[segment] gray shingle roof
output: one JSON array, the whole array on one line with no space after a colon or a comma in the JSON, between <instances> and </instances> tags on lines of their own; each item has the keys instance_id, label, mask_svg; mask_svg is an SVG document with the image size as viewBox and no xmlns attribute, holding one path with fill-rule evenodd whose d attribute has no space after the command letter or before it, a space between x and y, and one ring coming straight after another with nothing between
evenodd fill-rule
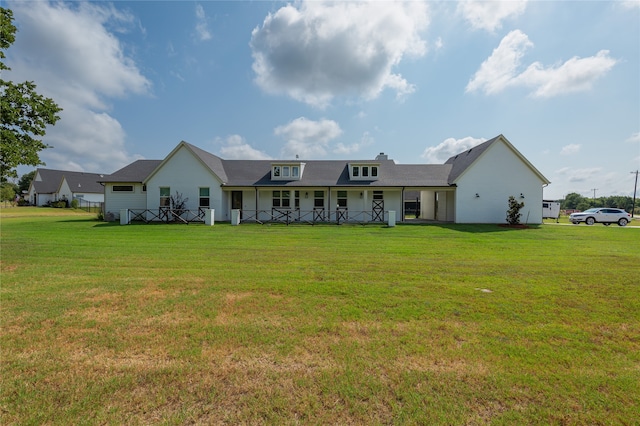
<instances>
[{"instance_id":1,"label":"gray shingle roof","mask_svg":"<svg viewBox=\"0 0 640 426\"><path fill-rule=\"evenodd\" d=\"M101 182L127 182L131 183L136 182L143 182L148 175L163 161L160 160L138 160L118 170L110 175L105 175L101 180Z\"/></svg>"},{"instance_id":2,"label":"gray shingle roof","mask_svg":"<svg viewBox=\"0 0 640 426\"><path fill-rule=\"evenodd\" d=\"M300 161L306 164L300 180L271 180L271 166L279 160L225 160L186 142L180 142L190 150L228 187L270 186L301 187L347 186L358 187L447 187L453 185L457 178L466 170L497 140L504 137L500 135L452 157L443 164L397 164L385 156L378 160L314 160ZM139 160L104 178L103 182L143 182L164 160ZM353 163L358 164L379 164L379 176L377 180L350 180L348 166Z\"/></svg>"},{"instance_id":3,"label":"gray shingle roof","mask_svg":"<svg viewBox=\"0 0 640 426\"><path fill-rule=\"evenodd\" d=\"M501 135L498 136L478 145L473 147L468 150L449 158L445 163L447 165L451 165L451 172L448 179L448 183L452 184L494 141L501 137Z\"/></svg>"},{"instance_id":4,"label":"gray shingle roof","mask_svg":"<svg viewBox=\"0 0 640 426\"><path fill-rule=\"evenodd\" d=\"M53 193L57 192L64 176L72 192L93 193L103 193L104 189L99 182L104 176L97 173L91 173L71 171L67 171L48 169L38 169L38 173L42 180L40 181L33 181L33 185L36 192L40 194Z\"/></svg>"},{"instance_id":5,"label":"gray shingle roof","mask_svg":"<svg viewBox=\"0 0 640 426\"><path fill-rule=\"evenodd\" d=\"M400 187L405 186L448 186L447 179L452 166L446 165L398 165L392 160L373 161L369 160L356 160L352 161L340 160L311 160L305 161L304 172L299 180L271 180L271 164L278 161L264 160L222 160L223 164L227 173L228 180L224 182L226 186L283 186L298 187L351 186L387 187L392 186ZM379 164L379 178L375 180L350 180L348 168L349 163L366 164Z\"/></svg>"}]
</instances>

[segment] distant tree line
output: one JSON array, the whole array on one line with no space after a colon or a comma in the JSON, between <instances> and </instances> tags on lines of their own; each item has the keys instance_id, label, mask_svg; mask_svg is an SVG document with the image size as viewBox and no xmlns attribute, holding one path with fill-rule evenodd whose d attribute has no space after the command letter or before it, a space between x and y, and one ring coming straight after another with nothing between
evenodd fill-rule
<instances>
[{"instance_id":1,"label":"distant tree line","mask_svg":"<svg viewBox=\"0 0 640 426\"><path fill-rule=\"evenodd\" d=\"M633 204L633 198L629 196L612 196L593 198L583 196L577 193L570 193L563 200L559 200L561 203L560 209L565 210L577 210L582 211L590 208L599 207L607 207L624 209L628 212L631 212ZM636 212L639 212L638 199L636 199L636 204L635 208Z\"/></svg>"}]
</instances>

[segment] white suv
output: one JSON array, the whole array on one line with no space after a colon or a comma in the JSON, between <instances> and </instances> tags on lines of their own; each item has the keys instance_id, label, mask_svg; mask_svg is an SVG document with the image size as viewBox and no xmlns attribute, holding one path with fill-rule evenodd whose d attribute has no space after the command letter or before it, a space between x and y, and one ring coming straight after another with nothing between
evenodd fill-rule
<instances>
[{"instance_id":1,"label":"white suv","mask_svg":"<svg viewBox=\"0 0 640 426\"><path fill-rule=\"evenodd\" d=\"M631 215L622 209L608 208L592 208L579 213L572 213L569 219L574 225L584 221L588 225L592 225L595 223L602 223L606 226L616 222L620 226L626 226L629 222L631 218Z\"/></svg>"}]
</instances>

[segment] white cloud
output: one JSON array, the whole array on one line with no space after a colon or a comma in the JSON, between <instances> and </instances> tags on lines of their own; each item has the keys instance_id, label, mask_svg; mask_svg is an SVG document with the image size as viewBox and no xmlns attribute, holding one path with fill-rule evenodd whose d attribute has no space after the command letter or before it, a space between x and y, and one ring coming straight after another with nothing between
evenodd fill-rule
<instances>
[{"instance_id":1,"label":"white cloud","mask_svg":"<svg viewBox=\"0 0 640 426\"><path fill-rule=\"evenodd\" d=\"M211 40L212 36L208 28L207 19L205 12L201 4L196 4L196 10L195 8L196 16L196 28L195 28L197 36L200 41L204 41Z\"/></svg>"},{"instance_id":2,"label":"white cloud","mask_svg":"<svg viewBox=\"0 0 640 426\"><path fill-rule=\"evenodd\" d=\"M624 7L630 9L636 8L640 8L640 0L625 0L618 2Z\"/></svg>"},{"instance_id":3,"label":"white cloud","mask_svg":"<svg viewBox=\"0 0 640 426\"><path fill-rule=\"evenodd\" d=\"M627 140L626 138L626 142L633 143L640 143L640 132L635 132L637 133L633 133Z\"/></svg>"},{"instance_id":4,"label":"white cloud","mask_svg":"<svg viewBox=\"0 0 640 426\"><path fill-rule=\"evenodd\" d=\"M511 18L516 17L524 13L527 5L527 0L495 1L484 1L471 0L458 3L457 12L463 16L470 24L473 29L494 32L502 27L502 21Z\"/></svg>"},{"instance_id":5,"label":"white cloud","mask_svg":"<svg viewBox=\"0 0 640 426\"><path fill-rule=\"evenodd\" d=\"M571 155L575 154L579 152L581 148L581 144L570 144L563 147L562 148L560 152L561 155Z\"/></svg>"},{"instance_id":6,"label":"white cloud","mask_svg":"<svg viewBox=\"0 0 640 426\"><path fill-rule=\"evenodd\" d=\"M434 42L434 46L436 50L437 51L441 50L444 46L444 43L441 37L438 37Z\"/></svg>"},{"instance_id":7,"label":"white cloud","mask_svg":"<svg viewBox=\"0 0 640 426\"><path fill-rule=\"evenodd\" d=\"M609 56L609 51L601 50L594 56L583 58L574 57L559 66L546 68L538 62L533 63L525 70L518 74L522 59L527 49L533 46L527 35L518 30L514 30L502 39L501 43L483 63L465 88L467 92L481 91L489 95L498 93L510 87L529 87L533 89L532 96L537 97L551 97L568 93L584 91L591 89L595 81L610 71L617 61Z\"/></svg>"},{"instance_id":8,"label":"white cloud","mask_svg":"<svg viewBox=\"0 0 640 426\"><path fill-rule=\"evenodd\" d=\"M514 79L514 84L534 87L533 97L552 97L557 95L590 90L596 80L610 71L617 61L609 56L609 50L601 50L594 56L583 58L573 57L558 67L550 67L545 69L541 64L537 62L531 65L520 75Z\"/></svg>"},{"instance_id":9,"label":"white cloud","mask_svg":"<svg viewBox=\"0 0 640 426\"><path fill-rule=\"evenodd\" d=\"M438 164L443 163L450 157L465 151L473 147L486 141L486 139L482 138L465 137L461 139L449 138L438 145L434 147L429 147L425 149L421 157L426 159L428 163Z\"/></svg>"},{"instance_id":10,"label":"white cloud","mask_svg":"<svg viewBox=\"0 0 640 426\"><path fill-rule=\"evenodd\" d=\"M369 99L375 98L386 88L394 89L400 98L414 91L415 87L398 74L392 72L406 55L423 56L426 52L426 44L419 35L428 25L426 2L339 2L301 1L285 6L265 18L262 27L254 28L250 44L254 60L253 69L256 75L256 83L267 92L275 94L285 94L299 101L318 107L326 107L335 96L354 96Z\"/></svg>"},{"instance_id":11,"label":"white cloud","mask_svg":"<svg viewBox=\"0 0 640 426\"><path fill-rule=\"evenodd\" d=\"M560 169L556 171L556 174L566 181L573 183L579 183L584 182L595 181L602 178L602 167L583 168L577 169L566 167Z\"/></svg>"},{"instance_id":12,"label":"white cloud","mask_svg":"<svg viewBox=\"0 0 640 426\"><path fill-rule=\"evenodd\" d=\"M338 143L333 150L334 154L344 155L348 155L356 153L360 151L364 147L372 145L374 141L373 137L367 132L365 132L359 142L354 143L350 145L346 145L342 143Z\"/></svg>"},{"instance_id":13,"label":"white cloud","mask_svg":"<svg viewBox=\"0 0 640 426\"><path fill-rule=\"evenodd\" d=\"M70 4L41 2L11 2L10 6L14 12L15 21L19 28L8 65L13 69L7 73L12 81L34 80L37 85L37 92L53 99L63 110L56 126L49 128L44 140L55 148L43 151L41 157L51 168L81 168L86 171L111 172L126 164L130 158L124 147L125 134L118 121L108 114L108 99L125 97L131 94L149 94L151 84L141 73L132 59L126 55L120 42L108 28L115 28L119 33L135 27L133 17L108 5L89 3Z\"/></svg>"},{"instance_id":14,"label":"white cloud","mask_svg":"<svg viewBox=\"0 0 640 426\"><path fill-rule=\"evenodd\" d=\"M269 155L252 147L239 135L230 135L224 141L218 140L220 142L225 145L220 150L221 156L225 159L259 160L267 160L272 158Z\"/></svg>"},{"instance_id":15,"label":"white cloud","mask_svg":"<svg viewBox=\"0 0 640 426\"><path fill-rule=\"evenodd\" d=\"M325 119L318 121L309 120L304 117L300 117L285 125L279 126L274 129L274 134L282 137L287 141L282 150L283 158L294 158L297 154L300 158L309 159L316 157L322 157L326 155L329 142L342 134L340 126L334 121Z\"/></svg>"},{"instance_id":16,"label":"white cloud","mask_svg":"<svg viewBox=\"0 0 640 426\"><path fill-rule=\"evenodd\" d=\"M467 92L482 90L487 94L494 94L500 92L513 83L516 73L526 49L533 46L527 35L516 29L505 36L489 58L482 63L479 69L466 87Z\"/></svg>"}]
</instances>

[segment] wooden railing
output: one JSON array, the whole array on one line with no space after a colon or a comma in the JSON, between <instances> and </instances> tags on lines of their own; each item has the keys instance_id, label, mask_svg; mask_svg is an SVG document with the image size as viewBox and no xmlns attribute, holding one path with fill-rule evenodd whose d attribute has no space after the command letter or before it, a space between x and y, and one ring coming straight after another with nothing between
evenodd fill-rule
<instances>
[{"instance_id":1,"label":"wooden railing","mask_svg":"<svg viewBox=\"0 0 640 426\"><path fill-rule=\"evenodd\" d=\"M356 224L379 223L384 222L385 212L363 211L350 211L346 209L327 210L323 209L306 210L291 209L274 208L267 210L241 210L241 216L240 223L256 223L263 224L265 223L300 224L337 223L335 224L348 223Z\"/></svg>"},{"instance_id":2,"label":"wooden railing","mask_svg":"<svg viewBox=\"0 0 640 426\"><path fill-rule=\"evenodd\" d=\"M155 222L164 222L166 223L175 222L187 224L192 223L204 223L205 213L203 209L199 208L198 210L172 209L168 207L161 207L157 210L151 209L132 209L128 210L129 214L129 222L142 222L146 223Z\"/></svg>"}]
</instances>

